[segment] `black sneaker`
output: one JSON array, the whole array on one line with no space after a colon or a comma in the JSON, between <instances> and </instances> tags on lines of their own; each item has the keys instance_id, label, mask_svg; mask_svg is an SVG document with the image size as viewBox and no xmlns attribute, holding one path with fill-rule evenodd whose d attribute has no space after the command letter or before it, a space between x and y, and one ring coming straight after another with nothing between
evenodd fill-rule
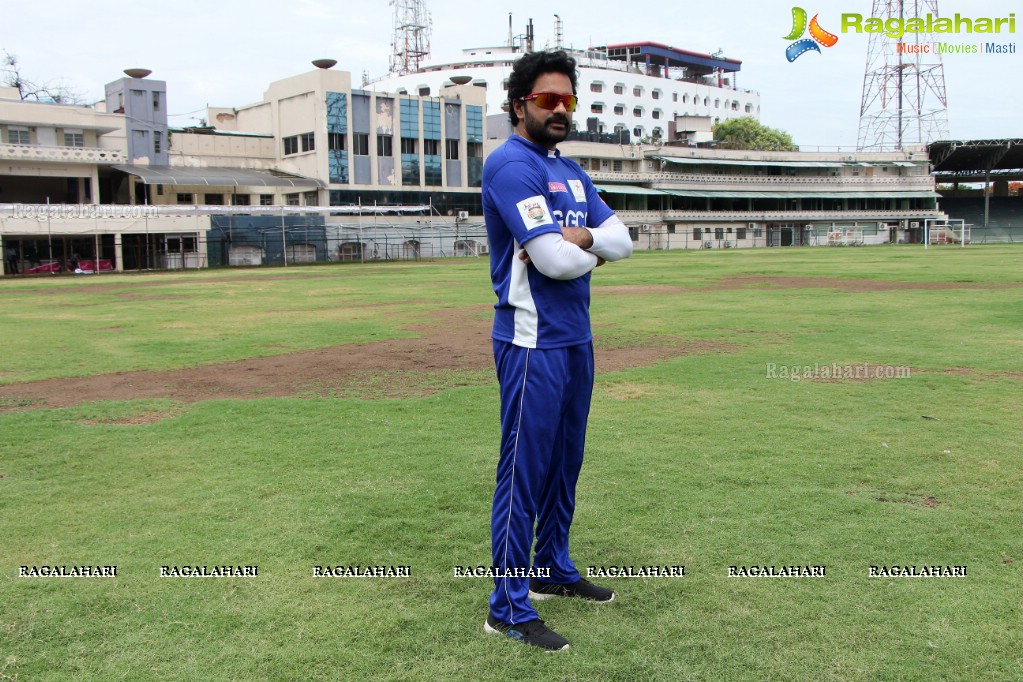
<instances>
[{"instance_id":1,"label":"black sneaker","mask_svg":"<svg viewBox=\"0 0 1023 682\"><path fill-rule=\"evenodd\" d=\"M567 640L545 626L543 620L537 619L514 625L508 625L496 619L492 614L489 614L484 624L484 631L489 634L502 634L521 642L548 651L560 651L570 648Z\"/></svg>"},{"instance_id":2,"label":"black sneaker","mask_svg":"<svg viewBox=\"0 0 1023 682\"><path fill-rule=\"evenodd\" d=\"M594 584L586 580L582 579L572 584L566 585L545 583L535 578L530 578L529 593L529 598L533 600L545 600L560 596L567 597L578 597L598 603L609 603L615 599L615 593L611 590Z\"/></svg>"}]
</instances>

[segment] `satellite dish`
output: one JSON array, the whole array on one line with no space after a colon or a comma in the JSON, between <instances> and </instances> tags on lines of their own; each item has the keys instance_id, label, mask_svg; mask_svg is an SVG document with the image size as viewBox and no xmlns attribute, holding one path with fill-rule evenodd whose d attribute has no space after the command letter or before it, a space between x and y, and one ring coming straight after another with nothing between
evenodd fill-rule
<instances>
[{"instance_id":1,"label":"satellite dish","mask_svg":"<svg viewBox=\"0 0 1023 682\"><path fill-rule=\"evenodd\" d=\"M130 68L123 71L128 76L132 78L141 79L146 77L150 75L153 71L147 69L141 68Z\"/></svg>"},{"instance_id":2,"label":"satellite dish","mask_svg":"<svg viewBox=\"0 0 1023 682\"><path fill-rule=\"evenodd\" d=\"M312 61L312 65L318 68L323 69L329 69L337 64L337 60L331 59L317 59Z\"/></svg>"},{"instance_id":3,"label":"satellite dish","mask_svg":"<svg viewBox=\"0 0 1023 682\"><path fill-rule=\"evenodd\" d=\"M451 82L457 85L464 85L470 83L473 77L466 75L456 75L450 77Z\"/></svg>"}]
</instances>

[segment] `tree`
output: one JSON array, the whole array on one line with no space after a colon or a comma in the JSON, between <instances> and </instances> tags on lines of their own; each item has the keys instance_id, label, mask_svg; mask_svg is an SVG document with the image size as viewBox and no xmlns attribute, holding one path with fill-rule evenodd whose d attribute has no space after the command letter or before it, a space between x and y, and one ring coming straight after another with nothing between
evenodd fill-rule
<instances>
[{"instance_id":1,"label":"tree","mask_svg":"<svg viewBox=\"0 0 1023 682\"><path fill-rule=\"evenodd\" d=\"M798 151L798 147L793 142L790 135L783 131L765 126L752 117L746 116L731 119L715 124L712 128L714 139L719 142L719 146L727 148L766 151Z\"/></svg>"},{"instance_id":2,"label":"tree","mask_svg":"<svg viewBox=\"0 0 1023 682\"><path fill-rule=\"evenodd\" d=\"M21 72L17 57L4 51L2 67L0 67L0 81L5 86L18 88L20 99L65 104L85 104L84 94L61 82L49 82L43 83L26 79Z\"/></svg>"}]
</instances>

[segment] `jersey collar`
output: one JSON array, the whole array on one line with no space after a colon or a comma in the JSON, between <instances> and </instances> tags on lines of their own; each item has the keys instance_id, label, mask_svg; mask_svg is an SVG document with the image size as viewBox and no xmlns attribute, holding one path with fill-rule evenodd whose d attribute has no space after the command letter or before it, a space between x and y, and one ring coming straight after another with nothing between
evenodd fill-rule
<instances>
[{"instance_id":1,"label":"jersey collar","mask_svg":"<svg viewBox=\"0 0 1023 682\"><path fill-rule=\"evenodd\" d=\"M549 150L523 137L517 133L513 133L511 139L520 143L539 154L551 158L559 158L561 154L560 149Z\"/></svg>"}]
</instances>

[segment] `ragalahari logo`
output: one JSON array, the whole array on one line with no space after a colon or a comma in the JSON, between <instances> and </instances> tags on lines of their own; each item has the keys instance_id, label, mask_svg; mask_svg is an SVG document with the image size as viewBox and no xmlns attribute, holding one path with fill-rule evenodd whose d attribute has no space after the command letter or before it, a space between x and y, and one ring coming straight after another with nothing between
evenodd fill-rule
<instances>
[{"instance_id":1,"label":"ragalahari logo","mask_svg":"<svg viewBox=\"0 0 1023 682\"><path fill-rule=\"evenodd\" d=\"M792 14L793 22L792 31L783 39L790 40L797 40L786 49L786 56L789 62L793 62L801 55L811 50L821 53L819 45L826 47L833 47L838 41L838 37L820 27L818 20L819 15L815 14L809 24L809 31L811 38L800 39L807 30L807 12L799 7L792 7Z\"/></svg>"}]
</instances>

